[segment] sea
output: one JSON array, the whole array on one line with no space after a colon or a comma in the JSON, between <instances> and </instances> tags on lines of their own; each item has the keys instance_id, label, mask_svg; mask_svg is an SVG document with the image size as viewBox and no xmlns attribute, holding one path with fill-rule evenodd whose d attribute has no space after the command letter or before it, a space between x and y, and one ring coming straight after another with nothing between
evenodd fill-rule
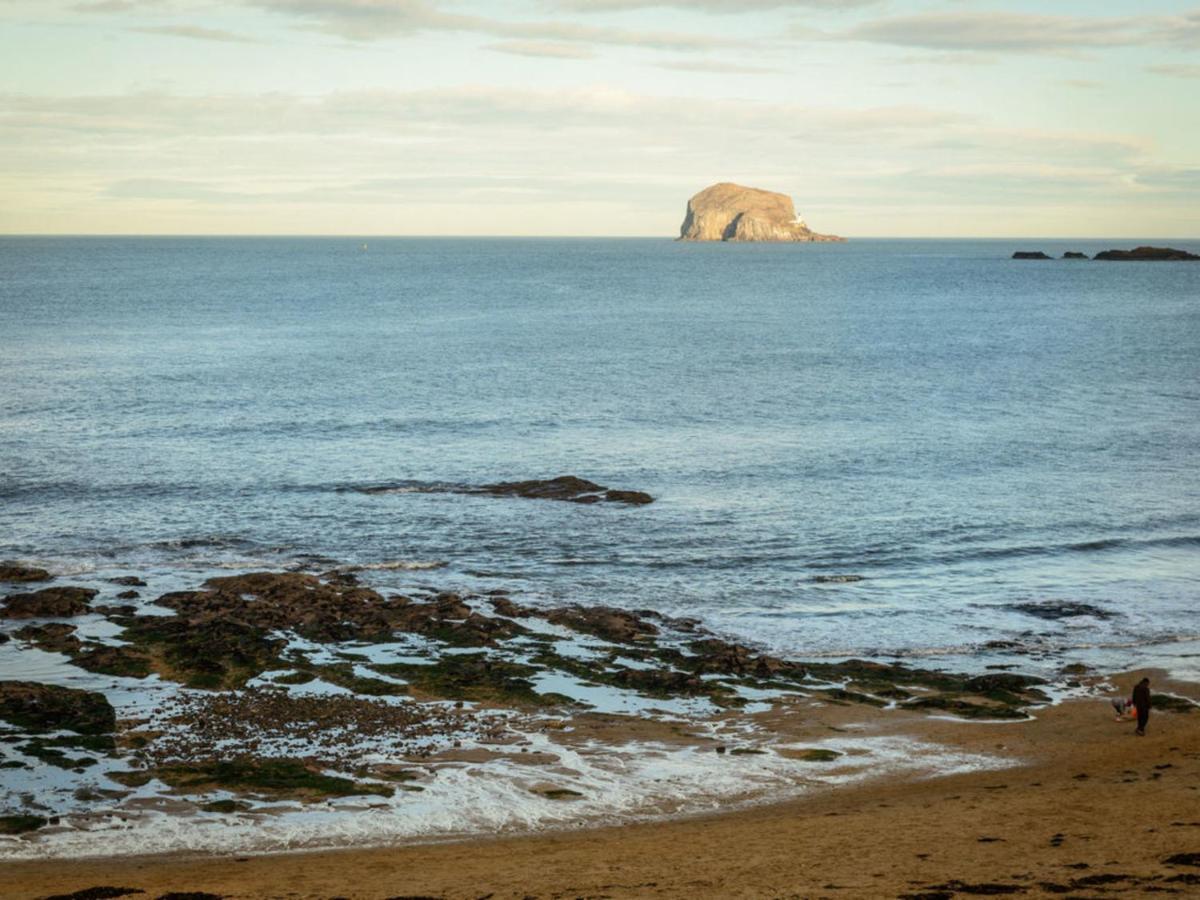
<instances>
[{"instance_id":1,"label":"sea","mask_svg":"<svg viewBox=\"0 0 1200 900\"><path fill-rule=\"evenodd\" d=\"M507 589L524 604L598 603L697 618L718 634L795 658L863 657L969 669L1007 662L1036 673L1078 660L1110 671L1156 665L1184 674L1200 672L1200 264L1011 260L1014 250L1089 253L1161 240L853 240L842 245L694 244L661 239L18 237L0 239L0 558L49 567L62 582L132 573L191 588L215 572L364 566L374 585L477 591ZM651 506L562 503L455 493L461 487L569 474L654 496ZM0 678L20 677L19 655L8 655ZM1200 252L1200 241L1170 242Z\"/></svg>"}]
</instances>

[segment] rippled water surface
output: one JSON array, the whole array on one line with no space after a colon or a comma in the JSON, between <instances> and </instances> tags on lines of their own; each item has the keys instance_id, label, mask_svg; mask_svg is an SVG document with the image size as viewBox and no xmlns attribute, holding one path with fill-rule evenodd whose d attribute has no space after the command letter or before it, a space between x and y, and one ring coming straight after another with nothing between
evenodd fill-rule
<instances>
[{"instance_id":1,"label":"rippled water surface","mask_svg":"<svg viewBox=\"0 0 1200 900\"><path fill-rule=\"evenodd\" d=\"M855 241L845 245L689 245L647 240L43 239L0 239L0 557L42 562L62 572L152 571L187 584L191 570L295 566L313 557L376 566L376 583L513 589L527 602L604 602L698 616L723 631L794 654L952 654L998 640L1117 664L1184 661L1196 648L1200 551L1200 265L1010 261L1013 249L1094 251L1138 242ZM568 473L653 494L658 502L641 508L503 499L423 490ZM1011 606L1039 601L1085 602L1105 614L1043 619ZM355 489L384 484L413 489L367 494ZM821 582L828 575L862 575L853 583Z\"/></svg>"}]
</instances>

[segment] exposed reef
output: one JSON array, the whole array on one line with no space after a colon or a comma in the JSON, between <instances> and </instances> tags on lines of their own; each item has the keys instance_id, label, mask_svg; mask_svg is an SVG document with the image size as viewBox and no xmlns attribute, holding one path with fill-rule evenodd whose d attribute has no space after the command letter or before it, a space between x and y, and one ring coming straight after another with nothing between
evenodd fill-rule
<instances>
[{"instance_id":1,"label":"exposed reef","mask_svg":"<svg viewBox=\"0 0 1200 900\"><path fill-rule=\"evenodd\" d=\"M20 583L27 582L36 582L52 580L53 576L45 569L27 566L12 562L0 562L0 582Z\"/></svg>"},{"instance_id":2,"label":"exposed reef","mask_svg":"<svg viewBox=\"0 0 1200 900\"><path fill-rule=\"evenodd\" d=\"M1131 250L1109 250L1096 254L1095 259L1107 261L1195 261L1200 260L1200 256L1183 250L1172 248L1145 246L1141 246Z\"/></svg>"},{"instance_id":3,"label":"exposed reef","mask_svg":"<svg viewBox=\"0 0 1200 900\"><path fill-rule=\"evenodd\" d=\"M845 238L813 232L796 214L792 199L784 194L724 182L713 185L699 192L688 201L685 218L681 226L679 240L703 242L842 242Z\"/></svg>"},{"instance_id":4,"label":"exposed reef","mask_svg":"<svg viewBox=\"0 0 1200 900\"><path fill-rule=\"evenodd\" d=\"M374 485L352 488L366 494L427 493L444 493L551 500L588 504L606 502L637 506L652 503L655 499L649 494L641 491L611 489L591 481L570 475L551 478L477 485L453 484L423 484L405 483Z\"/></svg>"},{"instance_id":5,"label":"exposed reef","mask_svg":"<svg viewBox=\"0 0 1200 900\"><path fill-rule=\"evenodd\" d=\"M1130 250L1115 249L1101 252L1095 255L1092 259L1102 261L1193 261L1200 260L1200 256L1180 249L1148 246L1143 246ZM1050 260L1054 258L1041 251L1017 251L1012 254L1013 260ZM1062 255L1062 260L1085 260L1089 258L1086 254L1076 251L1068 251Z\"/></svg>"},{"instance_id":6,"label":"exposed reef","mask_svg":"<svg viewBox=\"0 0 1200 900\"><path fill-rule=\"evenodd\" d=\"M99 592L95 589L62 586L47 588L30 593L8 595L4 599L3 606L0 610L0 617L11 618L58 618L78 616L89 611L92 598Z\"/></svg>"},{"instance_id":7,"label":"exposed reef","mask_svg":"<svg viewBox=\"0 0 1200 900\"><path fill-rule=\"evenodd\" d=\"M0 719L31 732L70 730L82 735L101 735L113 732L116 726L115 712L105 697L99 693L64 687L24 681L0 681Z\"/></svg>"},{"instance_id":8,"label":"exposed reef","mask_svg":"<svg viewBox=\"0 0 1200 900\"><path fill-rule=\"evenodd\" d=\"M164 593L154 603L176 611L173 616L139 614L122 607L97 607L122 629L117 646L81 639L69 623L32 624L14 633L19 640L68 657L73 664L92 671L140 678L152 672L194 688L229 691L275 671L272 682L282 687L320 680L359 695L373 697L407 694L425 700L468 701L502 708L580 706L568 697L538 687L543 674L627 690L648 698L705 698L720 708L738 708L746 702L740 687L798 692L838 702L944 709L966 717L1010 717L1023 715L1023 706L1044 700L1034 680L1009 675L978 678L851 660L841 663L808 663L780 658L719 638L692 620L603 606L529 607L502 596L474 597L445 592L424 598L385 595L358 584L355 576L335 570L321 577L299 573L258 572L208 579L200 590ZM411 634L443 648L420 660L388 662L346 653L340 661L314 661L290 644L289 634L317 645L355 643L364 646L386 644ZM597 643L587 655L566 651L564 631ZM1073 607L1060 614L1075 615L1087 612Z\"/></svg>"},{"instance_id":9,"label":"exposed reef","mask_svg":"<svg viewBox=\"0 0 1200 900\"><path fill-rule=\"evenodd\" d=\"M552 479L497 483L483 486L477 492L500 496L515 496L533 499L549 499L579 503L614 502L632 505L645 505L654 501L649 494L639 491L610 489L590 481L571 476L560 476Z\"/></svg>"}]
</instances>

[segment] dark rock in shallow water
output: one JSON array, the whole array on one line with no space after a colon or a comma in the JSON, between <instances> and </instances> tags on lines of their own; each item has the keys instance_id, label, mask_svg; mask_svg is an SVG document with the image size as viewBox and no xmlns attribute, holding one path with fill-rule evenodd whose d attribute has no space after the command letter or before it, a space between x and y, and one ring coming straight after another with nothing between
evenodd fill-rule
<instances>
[{"instance_id":1,"label":"dark rock in shallow water","mask_svg":"<svg viewBox=\"0 0 1200 900\"><path fill-rule=\"evenodd\" d=\"M1017 260L1048 260L1052 258L1042 251L1018 251L1013 253L1012 259Z\"/></svg>"},{"instance_id":2,"label":"dark rock in shallow water","mask_svg":"<svg viewBox=\"0 0 1200 900\"><path fill-rule=\"evenodd\" d=\"M1063 254L1063 259L1078 260L1088 260L1089 258L1087 254L1081 252L1069 251Z\"/></svg>"},{"instance_id":3,"label":"dark rock in shallow water","mask_svg":"<svg viewBox=\"0 0 1200 900\"><path fill-rule=\"evenodd\" d=\"M74 731L80 734L95 735L111 733L115 728L115 711L105 697L99 693L33 682L13 681L0 681L0 718L13 725L33 731L54 731L62 729Z\"/></svg>"},{"instance_id":4,"label":"dark rock in shallow water","mask_svg":"<svg viewBox=\"0 0 1200 900\"><path fill-rule=\"evenodd\" d=\"M657 635L658 628L635 614L625 610L602 607L568 607L551 610L546 617L549 622L560 625L616 643L632 643Z\"/></svg>"},{"instance_id":5,"label":"dark rock in shallow water","mask_svg":"<svg viewBox=\"0 0 1200 900\"><path fill-rule=\"evenodd\" d=\"M163 677L199 688L237 687L264 671L279 665L278 654L286 644L284 638L272 638L263 630L236 620L222 619L195 620L182 617L148 616L116 620L126 628L120 636L142 650L149 665Z\"/></svg>"},{"instance_id":6,"label":"dark rock in shallow water","mask_svg":"<svg viewBox=\"0 0 1200 900\"><path fill-rule=\"evenodd\" d=\"M645 492L613 489L573 476L560 476L551 479L496 483L479 486L441 483L432 484L398 483L355 487L351 489L370 495L401 493L442 493L520 497L530 499L543 499L588 504L608 502L630 505L645 505L653 502L654 498Z\"/></svg>"},{"instance_id":7,"label":"dark rock in shallow water","mask_svg":"<svg viewBox=\"0 0 1200 900\"><path fill-rule=\"evenodd\" d=\"M0 616L11 618L54 618L71 617L89 612L91 599L97 594L97 590L78 587L55 587L24 594L14 594L6 597Z\"/></svg>"},{"instance_id":8,"label":"dark rock in shallow water","mask_svg":"<svg viewBox=\"0 0 1200 900\"><path fill-rule=\"evenodd\" d=\"M0 834L12 835L25 833L39 829L48 823L47 819L37 816L16 814L14 815L0 815Z\"/></svg>"},{"instance_id":9,"label":"dark rock in shallow water","mask_svg":"<svg viewBox=\"0 0 1200 900\"><path fill-rule=\"evenodd\" d=\"M1200 260L1200 255L1196 255L1183 250L1168 248L1142 246L1131 250L1111 250L1098 253L1093 259L1108 261L1193 261Z\"/></svg>"},{"instance_id":10,"label":"dark rock in shallow water","mask_svg":"<svg viewBox=\"0 0 1200 900\"><path fill-rule=\"evenodd\" d=\"M60 622L53 622L40 625L28 625L14 632L14 636L20 639L31 643L40 649L50 652L69 653L78 650L82 645L82 641L75 636L76 626Z\"/></svg>"},{"instance_id":11,"label":"dark rock in shallow water","mask_svg":"<svg viewBox=\"0 0 1200 900\"><path fill-rule=\"evenodd\" d=\"M1113 613L1097 606L1080 602L1068 601L1046 601L1011 604L1007 608L1046 620L1054 620L1082 616L1092 616L1102 619L1113 619Z\"/></svg>"},{"instance_id":12,"label":"dark rock in shallow water","mask_svg":"<svg viewBox=\"0 0 1200 900\"><path fill-rule=\"evenodd\" d=\"M572 476L560 476L552 479L497 483L483 486L474 491L499 496L515 496L533 499L544 499L583 503L592 503L601 501L616 502L632 505L643 505L653 502L653 497L643 492L635 491L613 490L592 482Z\"/></svg>"},{"instance_id":13,"label":"dark rock in shallow water","mask_svg":"<svg viewBox=\"0 0 1200 900\"><path fill-rule=\"evenodd\" d=\"M147 583L139 577L135 576L123 576L108 579L109 583L120 586L133 587L145 587Z\"/></svg>"},{"instance_id":14,"label":"dark rock in shallow water","mask_svg":"<svg viewBox=\"0 0 1200 900\"><path fill-rule=\"evenodd\" d=\"M11 562L2 562L0 566L0 581L14 583L35 582L52 580L53 576L47 570L35 567L30 567Z\"/></svg>"}]
</instances>

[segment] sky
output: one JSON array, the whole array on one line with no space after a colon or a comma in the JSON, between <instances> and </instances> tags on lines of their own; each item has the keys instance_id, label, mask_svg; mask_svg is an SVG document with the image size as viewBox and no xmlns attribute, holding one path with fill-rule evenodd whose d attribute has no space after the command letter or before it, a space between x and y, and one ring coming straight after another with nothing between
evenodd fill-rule
<instances>
[{"instance_id":1,"label":"sky","mask_svg":"<svg viewBox=\"0 0 1200 900\"><path fill-rule=\"evenodd\" d=\"M730 181L788 193L811 228L849 236L1200 237L1200 0L1040 0L117 0L0 0L0 234L677 235L687 198L713 182Z\"/></svg>"}]
</instances>

